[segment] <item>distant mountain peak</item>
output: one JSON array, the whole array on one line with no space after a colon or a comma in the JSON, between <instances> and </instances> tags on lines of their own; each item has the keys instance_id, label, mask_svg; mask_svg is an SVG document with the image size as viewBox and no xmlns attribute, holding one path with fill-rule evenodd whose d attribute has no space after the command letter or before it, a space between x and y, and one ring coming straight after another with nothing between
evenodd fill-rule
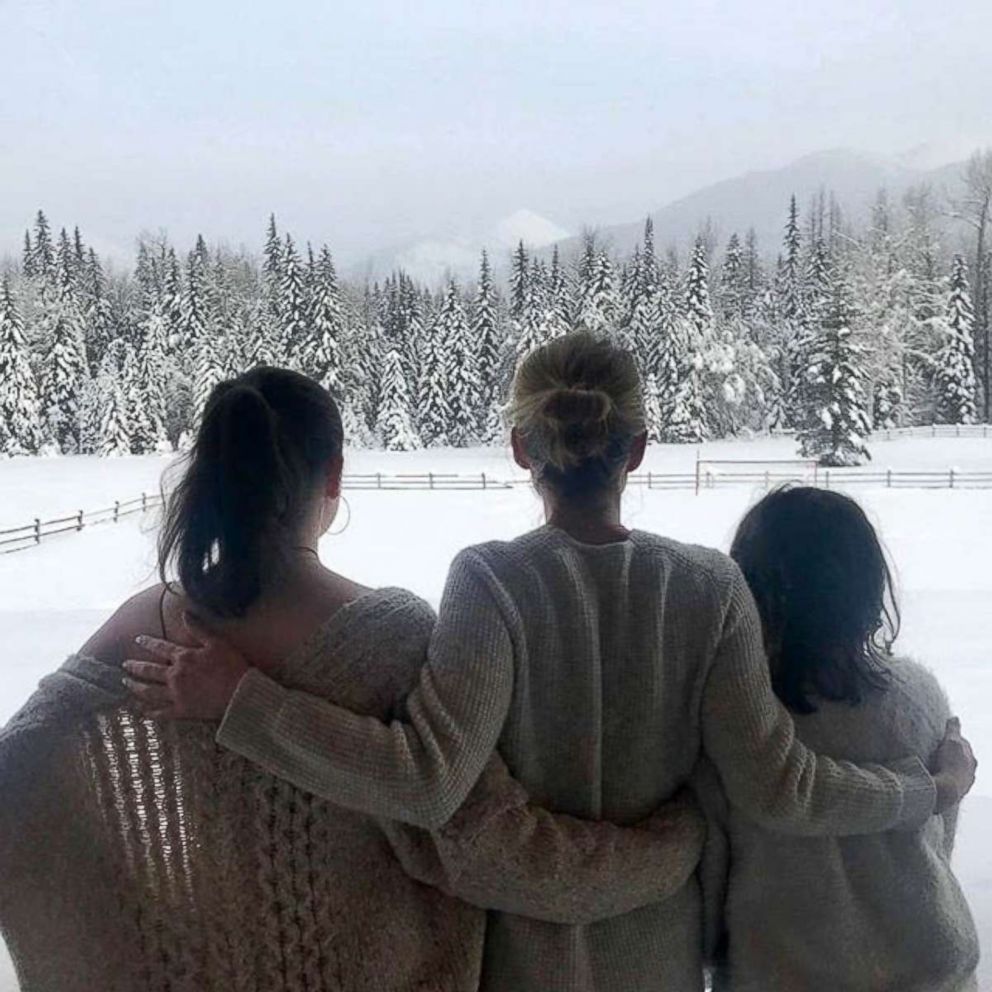
<instances>
[{"instance_id":1,"label":"distant mountain peak","mask_svg":"<svg viewBox=\"0 0 992 992\"><path fill-rule=\"evenodd\" d=\"M497 241L502 247L512 247L522 240L528 247L539 248L569 237L571 233L549 219L527 208L521 208L499 221L493 230Z\"/></svg>"}]
</instances>

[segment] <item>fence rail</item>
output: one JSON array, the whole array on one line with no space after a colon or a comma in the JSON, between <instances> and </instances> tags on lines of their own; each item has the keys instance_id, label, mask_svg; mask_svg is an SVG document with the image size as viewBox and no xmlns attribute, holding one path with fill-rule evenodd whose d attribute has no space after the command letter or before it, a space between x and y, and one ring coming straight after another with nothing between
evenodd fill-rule
<instances>
[{"instance_id":1,"label":"fence rail","mask_svg":"<svg viewBox=\"0 0 992 992\"><path fill-rule=\"evenodd\" d=\"M719 471L703 464L696 470L677 473L648 471L628 476L628 486L659 491L686 490L707 491L730 486L769 487L791 481L803 480L826 488L864 486L894 489L992 489L992 471L960 471L954 468L932 471L904 471L851 468L820 468L814 473L804 473L768 467L761 469L759 463L723 462ZM30 523L0 530L0 554L12 553L36 546L43 540L57 535L81 531L87 527L109 523L159 507L162 501L158 494L143 494L93 511L82 511L46 520L37 517ZM529 476L501 477L485 473L465 474L428 472L419 474L396 474L380 473L346 474L342 482L347 490L406 491L503 491L532 485Z\"/></svg>"},{"instance_id":2,"label":"fence rail","mask_svg":"<svg viewBox=\"0 0 992 992\"><path fill-rule=\"evenodd\" d=\"M922 425L873 430L870 436L870 441L889 440L905 437L944 438L992 438L992 425L986 423L969 425ZM775 428L770 432L773 436L794 437L796 432L792 429Z\"/></svg>"}]
</instances>

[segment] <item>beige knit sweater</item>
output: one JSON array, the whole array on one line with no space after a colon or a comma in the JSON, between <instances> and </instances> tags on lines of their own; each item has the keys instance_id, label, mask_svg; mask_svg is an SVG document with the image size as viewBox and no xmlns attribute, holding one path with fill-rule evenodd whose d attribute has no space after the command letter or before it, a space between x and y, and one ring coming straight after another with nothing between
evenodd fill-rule
<instances>
[{"instance_id":1,"label":"beige knit sweater","mask_svg":"<svg viewBox=\"0 0 992 992\"><path fill-rule=\"evenodd\" d=\"M213 728L200 724L156 725L134 718L122 706L120 670L93 658L73 657L42 686L0 734L0 921L25 992L193 992L238 990L332 992L473 992L479 984L485 913L410 878L391 849L393 843L410 871L469 898L560 921L619 914L677 891L695 868L704 834L696 809L669 809L664 829L628 829L549 814L534 806L498 759L491 761L459 816L462 829L450 842L331 805L265 773L213 741ZM338 702L379 721L403 715L402 701L417 681L435 619L430 607L404 590L386 590L365 596L339 612L274 675L287 686ZM491 860L496 851L511 870L496 870Z\"/></svg>"},{"instance_id":2,"label":"beige knit sweater","mask_svg":"<svg viewBox=\"0 0 992 992\"><path fill-rule=\"evenodd\" d=\"M730 799L763 825L798 834L856 834L923 825L934 810L935 786L918 757L863 768L817 756L796 740L792 721L771 691L756 609L739 569L723 555L640 532L612 545L589 546L548 525L509 543L491 543L463 551L452 565L427 663L407 704L408 718L385 723L285 688L256 671L244 676L220 729L217 740L283 778L356 809L433 828L443 827L459 808L496 746L536 802L578 816L635 824L686 783L702 754L714 761ZM702 908L698 884L693 878L670 900L596 923L560 925L503 912L490 915L482 988L509 992L701 990Z\"/></svg>"},{"instance_id":3,"label":"beige knit sweater","mask_svg":"<svg viewBox=\"0 0 992 992\"><path fill-rule=\"evenodd\" d=\"M762 829L741 810L729 807L712 787L704 791L715 820L704 871L709 891L708 910L724 915L725 964L717 976L716 988L722 992L765 992L770 989L806 992L963 992L976 988L974 974L980 952L972 916L950 865L958 810L928 819L921 827L858 837L792 837ZM799 738L816 751L851 760L889 762L911 752L929 760L941 740L950 710L939 684L929 671L910 660L895 660L890 688L872 694L860 705L820 702L816 713L796 717ZM719 855L719 832L728 842Z\"/></svg>"}]
</instances>

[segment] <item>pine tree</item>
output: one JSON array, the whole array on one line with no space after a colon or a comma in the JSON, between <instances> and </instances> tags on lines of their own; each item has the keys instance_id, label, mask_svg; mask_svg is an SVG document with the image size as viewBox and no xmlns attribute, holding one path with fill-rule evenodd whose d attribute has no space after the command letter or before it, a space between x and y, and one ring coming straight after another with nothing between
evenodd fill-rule
<instances>
[{"instance_id":1,"label":"pine tree","mask_svg":"<svg viewBox=\"0 0 992 992\"><path fill-rule=\"evenodd\" d=\"M162 307L162 314L166 336L166 355L182 347L184 342L184 328L186 305L186 295L183 285L178 260L174 250L170 248L166 262L166 269Z\"/></svg>"},{"instance_id":2,"label":"pine tree","mask_svg":"<svg viewBox=\"0 0 992 992\"><path fill-rule=\"evenodd\" d=\"M25 277L31 278L39 274L36 267L35 250L31 241L30 232L25 229L24 238L24 245L22 255L22 271Z\"/></svg>"},{"instance_id":3,"label":"pine tree","mask_svg":"<svg viewBox=\"0 0 992 992\"><path fill-rule=\"evenodd\" d=\"M528 286L530 271L530 264L524 244L521 239L513 254L511 264L509 307L509 316L514 328L515 335L519 334L519 330L528 298Z\"/></svg>"},{"instance_id":4,"label":"pine tree","mask_svg":"<svg viewBox=\"0 0 992 992\"><path fill-rule=\"evenodd\" d=\"M207 334L201 336L196 349L192 387L192 425L195 430L199 425L208 400L215 386L224 379L223 363L217 351L216 344Z\"/></svg>"},{"instance_id":5,"label":"pine tree","mask_svg":"<svg viewBox=\"0 0 992 992\"><path fill-rule=\"evenodd\" d=\"M181 305L181 339L183 349L188 353L195 353L200 341L206 336L208 322L206 304L205 270L201 253L195 249L188 257L186 286Z\"/></svg>"},{"instance_id":6,"label":"pine tree","mask_svg":"<svg viewBox=\"0 0 992 992\"><path fill-rule=\"evenodd\" d=\"M85 352L79 320L70 300L66 304L57 307L51 343L46 357L42 394L43 413L48 432L62 453L73 453L79 450L81 436L80 403L87 372Z\"/></svg>"},{"instance_id":7,"label":"pine tree","mask_svg":"<svg viewBox=\"0 0 992 992\"><path fill-rule=\"evenodd\" d=\"M98 379L101 395L101 412L98 453L103 457L128 455L131 450L131 439L124 395L115 369L107 369Z\"/></svg>"},{"instance_id":8,"label":"pine tree","mask_svg":"<svg viewBox=\"0 0 992 992\"><path fill-rule=\"evenodd\" d=\"M331 254L326 244L322 248L314 269L308 326L313 344L307 350L304 371L311 375L335 396L342 395L341 346L345 331L343 303Z\"/></svg>"},{"instance_id":9,"label":"pine tree","mask_svg":"<svg viewBox=\"0 0 992 992\"><path fill-rule=\"evenodd\" d=\"M386 450L405 451L413 450L420 447L420 442L412 425L409 394L403 370L403 364L396 349L392 347L386 354L383 366L380 396L379 431L382 443Z\"/></svg>"},{"instance_id":10,"label":"pine tree","mask_svg":"<svg viewBox=\"0 0 992 992\"><path fill-rule=\"evenodd\" d=\"M690 343L694 330L688 320L679 317L672 311L668 316L669 322L663 333L659 354L656 382L660 412L659 439L674 443L696 443L704 439L707 434L702 378L702 355Z\"/></svg>"},{"instance_id":11,"label":"pine tree","mask_svg":"<svg viewBox=\"0 0 992 992\"><path fill-rule=\"evenodd\" d=\"M719 308L722 319L729 322L744 317L746 287L743 255L739 238L735 231L731 236L728 242L721 270L719 293L720 304Z\"/></svg>"},{"instance_id":12,"label":"pine tree","mask_svg":"<svg viewBox=\"0 0 992 992\"><path fill-rule=\"evenodd\" d=\"M291 237L287 233L283 253L283 274L279 292L278 310L280 317L280 329L281 349L287 360L293 367L299 368L304 358L302 353L308 336L306 302L303 281L303 269Z\"/></svg>"},{"instance_id":13,"label":"pine tree","mask_svg":"<svg viewBox=\"0 0 992 992\"><path fill-rule=\"evenodd\" d=\"M168 410L166 395L168 384L166 357L166 345L167 337L164 318L157 308L146 315L141 331L141 342L137 355L130 355L124 369L127 408L130 416L132 450L139 454L165 451L170 447L167 428Z\"/></svg>"},{"instance_id":14,"label":"pine tree","mask_svg":"<svg viewBox=\"0 0 992 992\"><path fill-rule=\"evenodd\" d=\"M499 320L498 300L494 286L487 251L482 249L479 276L472 313L472 336L474 340L479 384L479 406L477 412L480 433L484 434L489 411L501 398L503 384L501 380L504 342Z\"/></svg>"},{"instance_id":15,"label":"pine tree","mask_svg":"<svg viewBox=\"0 0 992 992\"><path fill-rule=\"evenodd\" d=\"M946 315L947 338L937 357L936 380L938 393L937 414L939 422L953 424L971 424L977 420L977 388L974 364L974 343L973 338L974 314L968 285L967 266L963 256L955 255L953 259Z\"/></svg>"},{"instance_id":16,"label":"pine tree","mask_svg":"<svg viewBox=\"0 0 992 992\"><path fill-rule=\"evenodd\" d=\"M860 464L871 458L866 443L871 430L862 371L863 351L854 339L852 331L854 316L847 276L840 266L834 264L829 276L829 294L805 374L806 383L802 392L804 405L798 438L802 457L815 458L824 466L848 466Z\"/></svg>"},{"instance_id":17,"label":"pine tree","mask_svg":"<svg viewBox=\"0 0 992 992\"><path fill-rule=\"evenodd\" d=\"M644 389L645 412L649 442L654 443L665 440L665 429L661 399L661 393L655 373L651 373L646 377Z\"/></svg>"},{"instance_id":18,"label":"pine tree","mask_svg":"<svg viewBox=\"0 0 992 992\"><path fill-rule=\"evenodd\" d=\"M48 221L43 211L39 210L36 216L35 227L34 252L34 260L33 267L36 275L46 277L53 272L55 257Z\"/></svg>"},{"instance_id":19,"label":"pine tree","mask_svg":"<svg viewBox=\"0 0 992 992\"><path fill-rule=\"evenodd\" d=\"M448 419L444 431L449 443L463 447L476 440L478 423L477 414L480 391L475 351L470 334L470 328L455 281L450 280L439 312L436 319L434 333L437 347L441 349L445 362L442 380L447 386Z\"/></svg>"},{"instance_id":20,"label":"pine tree","mask_svg":"<svg viewBox=\"0 0 992 992\"><path fill-rule=\"evenodd\" d=\"M616 330L619 316L619 301L613 265L605 250L598 250L582 294L582 300L579 316L580 324L593 333L603 333Z\"/></svg>"},{"instance_id":21,"label":"pine tree","mask_svg":"<svg viewBox=\"0 0 992 992\"><path fill-rule=\"evenodd\" d=\"M38 392L23 333L23 323L11 291L9 278L5 276L0 291L0 454L34 454L40 449L42 439L39 423L39 411Z\"/></svg>"}]
</instances>

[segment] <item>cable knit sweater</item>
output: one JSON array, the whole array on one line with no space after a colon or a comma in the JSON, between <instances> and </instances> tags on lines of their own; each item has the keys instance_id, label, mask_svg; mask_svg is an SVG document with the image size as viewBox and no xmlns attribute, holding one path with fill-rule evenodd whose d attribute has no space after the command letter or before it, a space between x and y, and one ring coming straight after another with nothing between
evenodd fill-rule
<instances>
[{"instance_id":1,"label":"cable knit sweater","mask_svg":"<svg viewBox=\"0 0 992 992\"><path fill-rule=\"evenodd\" d=\"M796 739L792 720L772 693L756 608L742 576L730 558L638 531L624 541L592 547L548 525L513 541L487 544L462 551L452 566L425 668L407 704L407 718L384 723L285 688L256 671L244 676L218 733L219 742L302 787L367 812L438 829L451 820L497 745L512 772L540 804L581 817L635 824L685 784L702 754L714 761L730 799L764 825L801 835L847 835L923 825L934 811L935 786L918 757L861 767L817 756ZM489 917L482 989L511 992L701 990L702 907L698 882L691 878L672 899L601 922L566 926L503 912Z\"/></svg>"},{"instance_id":2,"label":"cable knit sweater","mask_svg":"<svg viewBox=\"0 0 992 992\"><path fill-rule=\"evenodd\" d=\"M727 806L712 782L704 792L714 820L703 876L710 881L707 909L718 916L713 930L725 961L716 978L715 989L728 992L765 992L770 989L809 992L961 992L976 989L974 974L980 954L973 920L950 864L958 810L930 818L919 828L858 837L816 838L786 836L760 828L741 810ZM910 660L893 662L893 680L887 690L873 693L860 705L820 702L816 713L795 717L799 738L817 751L848 760L887 762L912 752L928 760L940 743L950 711L944 694L931 672ZM720 849L720 833L729 842ZM719 923L726 928L720 941Z\"/></svg>"},{"instance_id":3,"label":"cable knit sweater","mask_svg":"<svg viewBox=\"0 0 992 992\"><path fill-rule=\"evenodd\" d=\"M623 913L676 892L695 869L704 836L701 814L689 806L670 806L639 829L587 822L535 808L498 758L492 759L458 816L459 832L450 838L383 822L315 798L215 745L208 724L149 724L123 709L120 670L90 657L74 657L48 678L0 736L0 922L24 992L195 992L236 990L332 992L474 992L480 979L485 913L409 877L395 855L417 876L467 898L560 922ZM416 683L435 619L430 607L403 589L366 595L338 612L273 675L288 686L328 698L381 721L404 716L402 701Z\"/></svg>"}]
</instances>

